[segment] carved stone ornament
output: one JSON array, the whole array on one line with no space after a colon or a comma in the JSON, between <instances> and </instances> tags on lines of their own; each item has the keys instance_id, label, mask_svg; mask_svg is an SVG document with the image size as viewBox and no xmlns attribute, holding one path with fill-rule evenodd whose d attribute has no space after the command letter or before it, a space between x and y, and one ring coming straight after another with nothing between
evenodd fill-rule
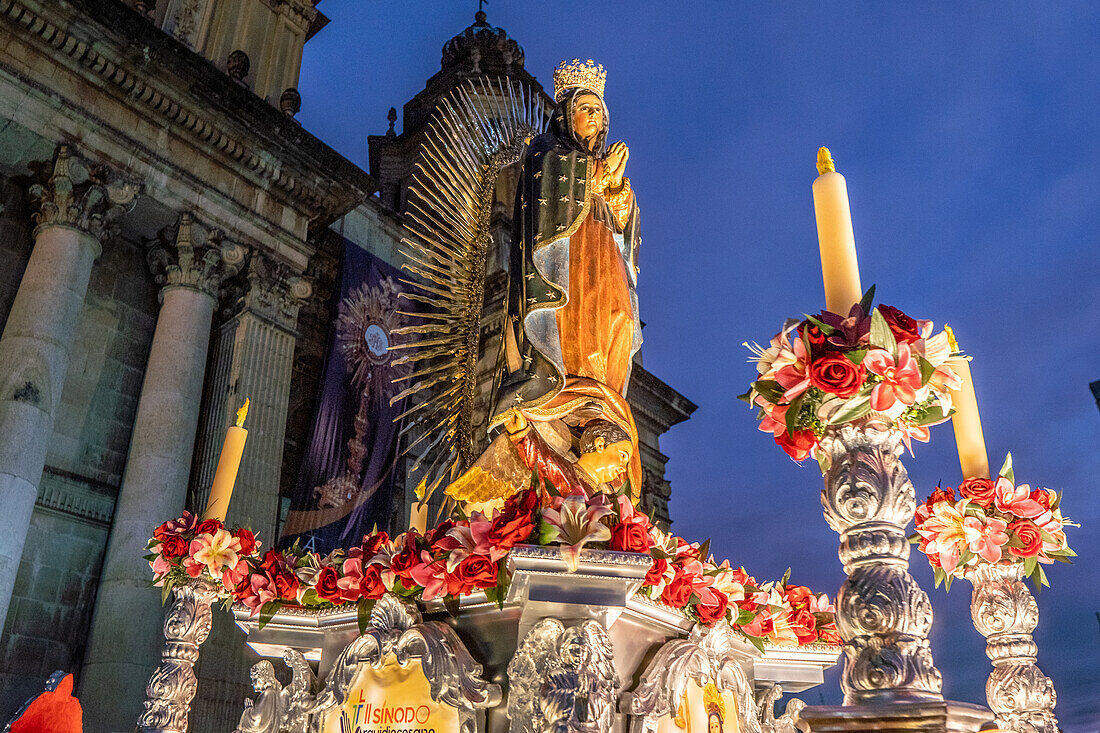
<instances>
[{"instance_id":1,"label":"carved stone ornament","mask_svg":"<svg viewBox=\"0 0 1100 733\"><path fill-rule=\"evenodd\" d=\"M798 726L805 703L797 698L792 698L788 701L783 714L777 718L774 713L776 703L783 694L783 687L776 683L756 693L756 700L761 733L802 733Z\"/></svg>"},{"instance_id":2,"label":"carved stone ornament","mask_svg":"<svg viewBox=\"0 0 1100 733\"><path fill-rule=\"evenodd\" d=\"M197 690L197 680L193 667L198 658L200 647L210 633L212 621L211 605L217 597L216 586L210 581L200 578L173 587L171 604L166 614L164 625L165 646L162 655L162 664L152 673L146 688L147 699L144 703L144 711L139 718L136 729L142 733L186 733L191 702Z\"/></svg>"},{"instance_id":3,"label":"carved stone ornament","mask_svg":"<svg viewBox=\"0 0 1100 733\"><path fill-rule=\"evenodd\" d=\"M229 77L237 81L243 81L248 74L251 63L248 55L242 49L237 49L230 53L227 59L226 66L226 72Z\"/></svg>"},{"instance_id":4,"label":"carved stone ornament","mask_svg":"<svg viewBox=\"0 0 1100 733\"><path fill-rule=\"evenodd\" d=\"M646 733L656 730L660 718L675 714L692 680L702 687L709 682L714 683L719 691L731 690L737 699L740 718L737 722L740 733L766 733L761 725L753 695L753 686L741 664L751 656L739 647L735 632L728 624L720 623L709 629L700 625L695 626L687 639L675 639L664 644L650 662L636 689L624 695L619 709L633 717L632 733Z\"/></svg>"},{"instance_id":5,"label":"carved stone ornament","mask_svg":"<svg viewBox=\"0 0 1100 733\"><path fill-rule=\"evenodd\" d=\"M312 295L312 285L309 279L292 270L287 264L254 249L249 257L245 277L236 279L226 286L228 307L224 314L228 317L244 308L287 329L293 329L296 325L299 308Z\"/></svg>"},{"instance_id":6,"label":"carved stone ornament","mask_svg":"<svg viewBox=\"0 0 1100 733\"><path fill-rule=\"evenodd\" d=\"M324 689L314 696L300 690L294 693L290 702L297 715L306 714L314 721L323 720L327 712L344 704L361 664L381 668L391 653L402 666L412 660L419 660L429 684L431 699L457 709L461 733L477 733L477 710L499 705L502 696L500 686L482 679L482 667L473 658L450 626L436 621L424 622L416 607L392 594L388 593L378 600L371 613L367 629L344 649L336 660L326 680Z\"/></svg>"},{"instance_id":7,"label":"carved stone ornament","mask_svg":"<svg viewBox=\"0 0 1100 733\"><path fill-rule=\"evenodd\" d=\"M255 701L247 700L235 733L305 733L309 730L310 710L314 703L314 690L317 682L308 661L297 650L287 647L283 653L283 658L292 675L290 683L283 687L276 678L273 665L265 658L251 667L252 685L258 695Z\"/></svg>"},{"instance_id":8,"label":"carved stone ornament","mask_svg":"<svg viewBox=\"0 0 1100 733\"><path fill-rule=\"evenodd\" d=\"M981 564L968 569L965 576L973 585L971 613L974 626L987 640L986 655L992 660L993 668L986 685L987 700L999 728L1017 733L1057 733L1059 727L1053 711L1057 699L1053 683L1036 665L1037 648L1031 635L1038 623L1038 605L1023 580L1025 567L1019 562L995 565Z\"/></svg>"},{"instance_id":9,"label":"carved stone ornament","mask_svg":"<svg viewBox=\"0 0 1100 733\"><path fill-rule=\"evenodd\" d=\"M603 626L590 620L569 628L555 618L544 618L534 625L524 638L507 668L510 689L507 710L511 733L608 733L615 719L615 706L621 684L614 662L612 645Z\"/></svg>"},{"instance_id":10,"label":"carved stone ornament","mask_svg":"<svg viewBox=\"0 0 1100 733\"><path fill-rule=\"evenodd\" d=\"M300 93L297 88L289 87L282 92L279 101L280 110L289 117L293 117L300 111L302 98Z\"/></svg>"},{"instance_id":11,"label":"carved stone ornament","mask_svg":"<svg viewBox=\"0 0 1100 733\"><path fill-rule=\"evenodd\" d=\"M915 513L915 491L901 462L901 435L893 431L881 431L858 425L846 425L828 432L821 443L832 459L821 496L825 519L841 537L839 555L848 577L837 594L837 625L844 644L846 662L841 681L845 704L942 699L942 678L933 661L927 636L934 616L928 597L908 572L909 545L904 529Z\"/></svg>"},{"instance_id":12,"label":"carved stone ornament","mask_svg":"<svg viewBox=\"0 0 1100 733\"><path fill-rule=\"evenodd\" d=\"M223 281L237 272L245 260L246 250L241 245L224 240L219 232L210 232L200 241L200 233L191 216L185 213L181 215L174 233L169 228L161 231L157 239L152 242L147 251L147 260L156 282L165 288L180 287L197 289L215 298Z\"/></svg>"},{"instance_id":13,"label":"carved stone ornament","mask_svg":"<svg viewBox=\"0 0 1100 733\"><path fill-rule=\"evenodd\" d=\"M118 217L132 208L140 189L138 184L120 178L103 166L92 166L73 154L68 146L61 145L52 164L41 169L45 181L30 186L29 193L39 209L33 216L37 231L49 226L68 226L86 232L100 242L112 233L111 224Z\"/></svg>"}]
</instances>

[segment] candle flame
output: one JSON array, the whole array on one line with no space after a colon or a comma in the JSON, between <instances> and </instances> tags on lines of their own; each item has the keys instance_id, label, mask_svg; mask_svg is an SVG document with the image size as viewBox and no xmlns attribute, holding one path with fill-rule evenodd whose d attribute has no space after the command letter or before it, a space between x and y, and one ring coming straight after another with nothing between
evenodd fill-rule
<instances>
[{"instance_id":1,"label":"candle flame","mask_svg":"<svg viewBox=\"0 0 1100 733\"><path fill-rule=\"evenodd\" d=\"M242 428L248 412L250 401L246 396L245 402L237 412L236 421L236 426Z\"/></svg>"},{"instance_id":2,"label":"candle flame","mask_svg":"<svg viewBox=\"0 0 1100 733\"><path fill-rule=\"evenodd\" d=\"M959 353L959 346L955 336L951 327L945 324L944 329L948 337L950 349L951 349L952 353Z\"/></svg>"},{"instance_id":3,"label":"candle flame","mask_svg":"<svg viewBox=\"0 0 1100 733\"><path fill-rule=\"evenodd\" d=\"M830 172L835 172L835 165L831 153L827 147L820 147L818 151L817 160L817 169L820 175Z\"/></svg>"}]
</instances>

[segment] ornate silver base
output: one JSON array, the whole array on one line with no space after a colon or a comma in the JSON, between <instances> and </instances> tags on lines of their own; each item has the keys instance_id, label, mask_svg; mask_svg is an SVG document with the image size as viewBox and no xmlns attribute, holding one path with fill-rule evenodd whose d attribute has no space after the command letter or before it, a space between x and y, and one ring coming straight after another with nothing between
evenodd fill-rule
<instances>
[{"instance_id":1,"label":"ornate silver base","mask_svg":"<svg viewBox=\"0 0 1100 733\"><path fill-rule=\"evenodd\" d=\"M453 658L470 660L458 677L503 693L471 708L466 719L488 733L516 733L549 730L601 733L650 730L644 724L667 710L689 680L707 676L737 697L740 729L745 733L770 733L794 728L798 703L777 719L773 711L777 684L795 692L822 682L824 670L834 665L840 652L834 647L770 648L763 655L725 626L708 629L694 626L681 612L633 595L650 564L646 556L602 551L582 551L578 571L571 574L558 554L545 548L519 547L511 553L512 586L503 609L479 595L463 597L453 618L439 601L425 604L422 621L409 628L447 629ZM308 660L315 662L326 687L314 694L306 682L281 688L274 682L271 665L265 660L254 666L254 681L261 694L242 716L241 733L272 733L293 722L292 730L318 731L321 698L339 699L355 659L364 660L361 649L374 649L372 637L387 638L373 628L364 636L359 635L355 610L306 611L282 608L262 630L246 608L236 608L237 624L248 633L248 644L264 657L285 657L292 670ZM433 689L455 689L456 677L440 678L447 665L424 665ZM315 712L291 721L289 711L307 709ZM396 601L387 595L376 608ZM295 671L295 680L309 677Z\"/></svg>"},{"instance_id":2,"label":"ornate silver base","mask_svg":"<svg viewBox=\"0 0 1100 733\"><path fill-rule=\"evenodd\" d=\"M164 623L165 647L162 653L162 664L151 675L146 689L147 699L144 704L144 711L139 718L136 729L141 733L186 733L191 702L197 691L197 680L193 668L199 656L199 649L210 633L212 620L211 606L217 597L214 586L208 581L197 579L173 588L171 604L166 614Z\"/></svg>"},{"instance_id":3,"label":"ornate silver base","mask_svg":"<svg viewBox=\"0 0 1100 733\"><path fill-rule=\"evenodd\" d=\"M1038 623L1038 605L1024 582L1024 568L1021 562L1002 565L980 565L968 570L965 577L973 584L971 611L974 626L987 640L986 652L994 667L986 683L987 700L1000 728L1017 733L1056 733L1059 729L1053 710L1057 699L1053 683L1036 665L1037 650L1032 634Z\"/></svg>"}]
</instances>

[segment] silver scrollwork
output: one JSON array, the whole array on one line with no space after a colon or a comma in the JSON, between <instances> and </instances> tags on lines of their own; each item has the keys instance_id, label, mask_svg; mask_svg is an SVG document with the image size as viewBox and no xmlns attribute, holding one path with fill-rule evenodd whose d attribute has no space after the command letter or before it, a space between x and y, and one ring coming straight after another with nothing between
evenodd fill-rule
<instances>
[{"instance_id":1,"label":"silver scrollwork","mask_svg":"<svg viewBox=\"0 0 1100 733\"><path fill-rule=\"evenodd\" d=\"M1017 563L995 565L981 564L968 569L965 576L972 584L971 615L975 627L987 640L986 654L992 660L993 670L987 681L986 692L989 707L995 714L998 727L1017 733L1056 733L1059 729L1053 710L1056 703L1056 694L1053 683L1036 665L1037 650L1032 634L1038 622L1038 605L1023 581L1024 571L1023 563Z\"/></svg>"},{"instance_id":2,"label":"silver scrollwork","mask_svg":"<svg viewBox=\"0 0 1100 733\"><path fill-rule=\"evenodd\" d=\"M846 663L841 682L846 704L942 699L942 677L933 662L927 636L932 623L932 608L927 596L908 572L909 548L904 529L914 515L915 491L901 460L901 434L858 425L846 425L828 432L821 442L831 459L821 497L825 519L840 536L839 556L849 577L837 594L838 629L845 642Z\"/></svg>"},{"instance_id":3,"label":"silver scrollwork","mask_svg":"<svg viewBox=\"0 0 1100 733\"><path fill-rule=\"evenodd\" d=\"M197 690L197 680L193 667L198 658L200 646L210 634L212 619L211 605L217 597L216 588L211 581L199 578L173 587L171 604L166 614L164 625L165 645L162 655L162 663L151 675L146 689L147 699L144 703L144 711L138 719L137 729L143 733L186 733L191 702Z\"/></svg>"},{"instance_id":4,"label":"silver scrollwork","mask_svg":"<svg viewBox=\"0 0 1100 733\"><path fill-rule=\"evenodd\" d=\"M532 627L521 643L507 669L510 688L507 712L511 733L609 733L615 718L615 703L621 684L614 662L612 645L605 629L599 623L590 620L569 628L555 618L544 618Z\"/></svg>"},{"instance_id":5,"label":"silver scrollwork","mask_svg":"<svg viewBox=\"0 0 1100 733\"><path fill-rule=\"evenodd\" d=\"M674 714L685 694L689 682L694 680L700 687L712 681L720 691L733 691L738 703L739 729L744 733L771 733L762 729L758 708L753 696L753 687L741 663L752 658L744 649L740 649L733 630L728 624L720 623L709 629L698 625L693 628L687 639L675 639L664 644L657 652L635 690L624 695L621 709L639 722L634 729L638 733L656 731L659 718Z\"/></svg>"},{"instance_id":6,"label":"silver scrollwork","mask_svg":"<svg viewBox=\"0 0 1100 733\"><path fill-rule=\"evenodd\" d=\"M775 704L783 694L783 687L777 683L758 692L756 702L761 733L800 733L801 729L798 726L805 703L798 698L792 698L788 701L783 714L777 718L775 714Z\"/></svg>"},{"instance_id":7,"label":"silver scrollwork","mask_svg":"<svg viewBox=\"0 0 1100 733\"><path fill-rule=\"evenodd\" d=\"M458 710L461 733L477 733L477 710L497 706L502 698L500 686L482 679L482 666L475 661L451 627L436 621L424 622L415 606L388 593L378 600L371 613L367 629L342 651L326 679L325 687L316 697L309 712L321 720L327 712L344 703L360 665L365 663L380 669L391 654L399 664L405 665L411 660L419 660L429 684L431 698Z\"/></svg>"}]
</instances>

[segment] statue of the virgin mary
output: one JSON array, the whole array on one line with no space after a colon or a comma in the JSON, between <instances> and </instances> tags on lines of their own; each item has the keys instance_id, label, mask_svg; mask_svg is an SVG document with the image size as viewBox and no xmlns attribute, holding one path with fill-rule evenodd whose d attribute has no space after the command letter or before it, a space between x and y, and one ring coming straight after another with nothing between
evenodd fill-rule
<instances>
[{"instance_id":1,"label":"statue of the virgin mary","mask_svg":"<svg viewBox=\"0 0 1100 733\"><path fill-rule=\"evenodd\" d=\"M636 291L639 214L629 180L623 175L629 152L621 141L607 146L609 114L603 99L605 72L602 65L576 60L560 63L554 75L556 105L547 131L531 141L523 158L516 194L502 365L490 427L505 426L511 433L517 422L534 423L543 437L555 435L548 422L580 429L596 420L607 420L622 427L634 446L622 476L630 479L635 496L639 495L641 476L636 427L625 399L633 357L642 342ZM542 452L566 453L570 446L560 441ZM447 492L453 496L462 492L456 486Z\"/></svg>"}]
</instances>

